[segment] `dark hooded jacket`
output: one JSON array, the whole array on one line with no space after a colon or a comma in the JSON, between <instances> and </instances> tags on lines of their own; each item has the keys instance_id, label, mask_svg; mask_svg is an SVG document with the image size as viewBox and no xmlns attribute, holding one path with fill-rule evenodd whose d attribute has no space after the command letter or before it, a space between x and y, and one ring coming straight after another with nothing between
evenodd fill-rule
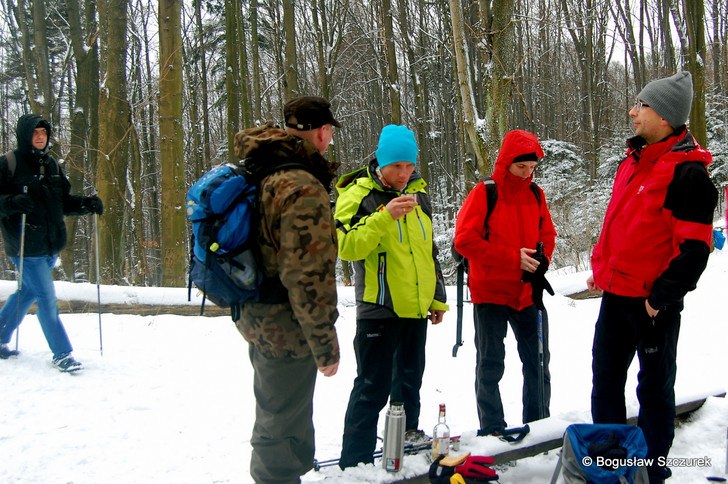
<instances>
[{"instance_id":1,"label":"dark hooded jacket","mask_svg":"<svg viewBox=\"0 0 728 484\"><path fill-rule=\"evenodd\" d=\"M42 151L34 148L32 142L34 130L39 127L44 127L47 131L50 140L51 124L40 116L33 114L20 116L16 127L17 147L13 152L16 161L14 172L11 168L6 155L0 156L0 223L8 256L18 256L20 251L22 216L13 206L11 199L27 190L27 194L33 199L34 207L26 217L24 245L24 256L30 257L58 254L66 244L66 228L63 219L64 215L83 215L91 212L81 205L85 197L70 195L70 184L57 162L49 153L49 142Z\"/></svg>"}]
</instances>

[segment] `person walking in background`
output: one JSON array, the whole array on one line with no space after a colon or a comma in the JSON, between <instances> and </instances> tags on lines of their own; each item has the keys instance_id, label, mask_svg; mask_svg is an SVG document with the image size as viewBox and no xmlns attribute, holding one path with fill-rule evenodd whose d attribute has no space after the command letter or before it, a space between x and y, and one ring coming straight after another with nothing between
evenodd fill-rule
<instances>
[{"instance_id":1,"label":"person walking in background","mask_svg":"<svg viewBox=\"0 0 728 484\"><path fill-rule=\"evenodd\" d=\"M440 323L447 308L444 282L437 258L437 248L433 240L432 212L425 181L415 172L418 150L414 133L405 126L387 125L381 132L375 158L367 165L341 178L337 187L339 192L335 213L338 235L339 255L343 260L354 261L357 310L357 326L354 346L357 362L357 373L346 411L340 467L344 468L372 462L377 438L378 416L390 396L391 401L403 402L406 416L406 440L424 440L424 432L418 429L420 409L420 390L425 364L425 348L428 318L434 324Z\"/></svg>"},{"instance_id":2,"label":"person walking in background","mask_svg":"<svg viewBox=\"0 0 728 484\"><path fill-rule=\"evenodd\" d=\"M317 371L328 377L337 374L340 353L335 324L338 317L335 269L337 258L336 237L329 193L338 164L331 163L323 157L333 137L334 127L340 126L331 112L329 102L322 97L304 96L289 100L284 107L285 131L270 124L241 131L235 136L235 153L241 159L248 159L246 165L255 179L259 179L259 226L256 231L261 268L270 283L263 291L269 300L244 305L236 325L249 345L249 356L254 372L253 388L256 401L256 416L251 438L252 452L250 467L251 475L257 484L283 484L300 482L300 476L312 469L315 450L313 416L313 397Z\"/></svg>"},{"instance_id":3,"label":"person walking in background","mask_svg":"<svg viewBox=\"0 0 728 484\"><path fill-rule=\"evenodd\" d=\"M468 260L469 267L468 284L474 308L476 359L476 376L475 387L480 428L477 435L502 435L507 425L498 384L504 374L505 348L504 342L509 322L516 339L519 355L523 365L523 423L549 416L550 388L548 337L548 317L541 301L545 273L554 250L556 233L543 191L533 183L533 172L544 154L536 135L522 130L513 130L506 134L499 151L492 177L497 195L497 204L489 208L486 183L478 183L467 196L457 216L454 245L457 252ZM539 354L539 310L542 316L543 354ZM544 255L535 256L538 242L543 243Z\"/></svg>"},{"instance_id":4,"label":"person walking in background","mask_svg":"<svg viewBox=\"0 0 728 484\"><path fill-rule=\"evenodd\" d=\"M674 437L676 356L683 298L687 292L694 289L707 263L713 216L717 201L717 191L706 172L713 156L698 144L685 125L690 112L693 94L691 74L683 71L669 77L652 81L641 90L630 113L636 135L627 140L627 152L616 173L599 240L593 249L591 261L593 273L587 281L590 291L603 293L593 343L591 411L594 423L626 423L625 386L628 369L636 351L640 365L637 394L640 405L638 423L644 433L648 448L647 459L655 459L655 464L648 469L651 484L661 483L672 475L670 469L659 464L657 459L668 455Z\"/></svg>"},{"instance_id":5,"label":"person walking in background","mask_svg":"<svg viewBox=\"0 0 728 484\"><path fill-rule=\"evenodd\" d=\"M51 124L39 115L27 114L19 118L16 129L17 149L0 157L0 224L7 254L19 271L20 282L18 290L9 297L0 312L0 359L17 356L18 352L7 347L13 333L21 323L32 304L36 301L38 309L37 316L48 344L53 354L52 364L62 372L79 371L83 365L72 357L73 348L61 321L51 271L66 243L66 228L63 215L103 214L103 203L97 196L86 197L70 195L70 184L57 161L49 154L51 130Z\"/></svg>"}]
</instances>

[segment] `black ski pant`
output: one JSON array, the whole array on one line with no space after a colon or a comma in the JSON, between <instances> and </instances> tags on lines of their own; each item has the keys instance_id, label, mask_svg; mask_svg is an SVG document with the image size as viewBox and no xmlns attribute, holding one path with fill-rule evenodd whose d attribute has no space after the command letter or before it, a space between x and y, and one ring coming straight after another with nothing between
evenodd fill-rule
<instances>
[{"instance_id":1,"label":"black ski pant","mask_svg":"<svg viewBox=\"0 0 728 484\"><path fill-rule=\"evenodd\" d=\"M638 426L642 429L648 448L648 458L666 457L671 447L674 435L675 401L674 388L677 367L676 361L680 322L680 311L668 309L660 311L654 320L646 313L644 297L624 297L605 292L602 299L600 311L596 324L592 352L593 387L591 397L591 410L594 423L626 423L625 386L629 367L636 352L640 366L638 375L637 394L639 405Z\"/></svg>"},{"instance_id":2,"label":"black ski pant","mask_svg":"<svg viewBox=\"0 0 728 484\"><path fill-rule=\"evenodd\" d=\"M359 462L372 463L377 439L378 416L388 401L404 403L406 418L406 429L417 429L420 411L420 391L425 364L425 351L427 319L390 318L386 319L357 319L357 329L354 341L354 347L357 364L357 374L350 397L345 417L342 451L339 463L341 468L356 466Z\"/></svg>"},{"instance_id":3,"label":"black ski pant","mask_svg":"<svg viewBox=\"0 0 728 484\"><path fill-rule=\"evenodd\" d=\"M548 337L548 317L545 310L541 311L543 344L542 355L539 354L538 309L533 305L518 311L505 305L491 304L475 304L474 311L476 358L476 373L475 388L480 429L487 434L507 428L499 387L499 383L505 371L505 339L509 322L517 342L517 348L522 365L522 372L524 380L522 394L523 410L522 414L523 424L549 416L550 392L550 383ZM543 360L543 394L539 391L541 374L541 356Z\"/></svg>"},{"instance_id":4,"label":"black ski pant","mask_svg":"<svg viewBox=\"0 0 728 484\"><path fill-rule=\"evenodd\" d=\"M300 476L312 469L315 450L314 430L312 418L313 412L313 396L317 372L317 368L313 357L297 358L286 357L278 358L268 358L253 345L249 344L249 355L254 371L253 389L256 401L256 415L251 438L252 453L250 465L250 473L256 484L300 484Z\"/></svg>"}]
</instances>

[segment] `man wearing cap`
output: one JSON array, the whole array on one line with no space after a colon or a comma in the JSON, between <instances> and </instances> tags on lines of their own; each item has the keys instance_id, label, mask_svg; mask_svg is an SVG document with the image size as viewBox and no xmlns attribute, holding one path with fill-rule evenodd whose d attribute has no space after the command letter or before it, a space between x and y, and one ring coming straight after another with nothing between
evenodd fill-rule
<instances>
[{"instance_id":1,"label":"man wearing cap","mask_svg":"<svg viewBox=\"0 0 728 484\"><path fill-rule=\"evenodd\" d=\"M235 138L235 153L243 160L254 177L260 180L259 225L256 231L261 267L270 285L265 292L269 301L245 304L236 325L249 344L249 355L254 371L253 389L256 400L256 417L251 439L252 451L250 473L256 483L299 483L300 477L312 468L314 456L313 397L317 371L328 377L338 372L339 346L334 324L338 317L335 272L337 252L329 192L337 166L323 157L333 137L334 126L339 127L326 100L320 97L304 96L289 101L284 105L285 131L270 124L240 131Z\"/></svg>"},{"instance_id":2,"label":"man wearing cap","mask_svg":"<svg viewBox=\"0 0 728 484\"><path fill-rule=\"evenodd\" d=\"M685 71L648 83L637 96L636 105L629 110L636 136L627 140L627 152L617 171L599 239L592 252L592 275L588 280L589 290L603 294L593 342L593 362L592 415L594 423L626 423L625 386L628 369L636 351L640 365L637 394L640 405L638 424L644 433L648 448L648 458L655 459L655 464L648 468L651 484L660 483L672 475L670 469L658 463L658 459L667 456L674 438L676 356L683 298L687 292L694 289L708 261L713 214L717 201L717 192L706 170L712 159L712 155L698 144L685 125L689 116L693 93L691 75Z\"/></svg>"},{"instance_id":3,"label":"man wearing cap","mask_svg":"<svg viewBox=\"0 0 728 484\"><path fill-rule=\"evenodd\" d=\"M522 421L526 423L549 416L550 386L548 335L548 317L540 299L542 291L535 289L536 278L524 274L544 276L555 247L556 232L542 189L533 183L533 174L544 153L536 135L525 130L511 130L503 138L492 176L497 192L497 204L489 208L486 183L478 183L466 197L456 219L455 248L469 263L468 284L474 309L476 355L475 386L479 424L478 435L502 435L507 426L499 387L505 368L505 339L509 324L516 339L524 378L522 394ZM539 309L541 313L543 372L539 360ZM543 242L544 254L536 256L537 242ZM491 213L486 222L486 214L490 209Z\"/></svg>"},{"instance_id":4,"label":"man wearing cap","mask_svg":"<svg viewBox=\"0 0 728 484\"><path fill-rule=\"evenodd\" d=\"M339 194L336 205L335 217L338 234L339 255L343 260L354 261L357 310L357 327L354 345L357 362L357 372L346 413L340 467L345 468L372 462L377 438L378 415L388 400L405 404L407 439L424 438L424 433L418 430L420 407L420 390L425 363L425 346L428 317L433 324L440 323L447 308L444 282L437 258L437 248L433 240L432 213L430 201L425 190L427 184L415 170L418 151L414 133L405 126L387 125L381 132L375 157L368 165L341 177L337 187Z\"/></svg>"}]
</instances>

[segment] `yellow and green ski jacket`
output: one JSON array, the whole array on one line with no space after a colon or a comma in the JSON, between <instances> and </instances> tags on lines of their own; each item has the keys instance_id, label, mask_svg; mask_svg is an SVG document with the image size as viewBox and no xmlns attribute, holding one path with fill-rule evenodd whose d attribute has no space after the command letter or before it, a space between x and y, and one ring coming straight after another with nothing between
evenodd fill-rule
<instances>
[{"instance_id":1,"label":"yellow and green ski jacket","mask_svg":"<svg viewBox=\"0 0 728 484\"><path fill-rule=\"evenodd\" d=\"M335 218L338 237L339 257L343 260L355 262L355 289L358 319L411 318L427 318L429 310L447 310L445 287L440 265L437 259L438 250L433 240L432 210L429 198L425 190L427 183L415 172L402 192L384 187L374 173L378 165L375 158L369 165L341 177L337 186L339 196L336 203ZM389 201L405 193L416 194L418 203L414 210L395 221L385 207Z\"/></svg>"}]
</instances>

